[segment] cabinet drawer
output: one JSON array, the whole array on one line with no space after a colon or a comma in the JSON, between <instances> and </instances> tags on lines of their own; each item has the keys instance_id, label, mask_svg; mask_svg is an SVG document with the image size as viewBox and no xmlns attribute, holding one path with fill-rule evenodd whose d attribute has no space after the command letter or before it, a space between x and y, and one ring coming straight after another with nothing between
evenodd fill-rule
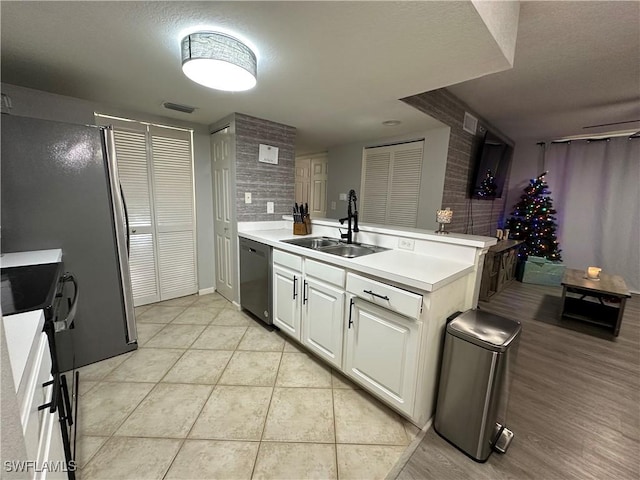
<instances>
[{"instance_id":1,"label":"cabinet drawer","mask_svg":"<svg viewBox=\"0 0 640 480\"><path fill-rule=\"evenodd\" d=\"M40 341L38 346L37 355L31 372L24 372L30 375L24 400L21 406L21 419L27 452L28 458L37 458L39 437L45 412L49 410L38 411L39 406L49 402L52 398L53 390L52 386L43 387L44 383L52 380L51 371L51 358L48 346L48 339L44 332L40 334Z\"/></svg>"},{"instance_id":2,"label":"cabinet drawer","mask_svg":"<svg viewBox=\"0 0 640 480\"><path fill-rule=\"evenodd\" d=\"M302 257L275 249L273 251L273 263L281 265L300 272L302 271Z\"/></svg>"},{"instance_id":3,"label":"cabinet drawer","mask_svg":"<svg viewBox=\"0 0 640 480\"><path fill-rule=\"evenodd\" d=\"M305 273L307 276L314 277L326 283L332 284L341 288L344 288L345 278L345 270L341 268L328 265L323 263L308 259L305 259Z\"/></svg>"},{"instance_id":4,"label":"cabinet drawer","mask_svg":"<svg viewBox=\"0 0 640 480\"><path fill-rule=\"evenodd\" d=\"M418 319L420 316L423 297L418 294L389 285L358 275L351 273L347 273L347 291L370 302L399 313L408 317Z\"/></svg>"}]
</instances>

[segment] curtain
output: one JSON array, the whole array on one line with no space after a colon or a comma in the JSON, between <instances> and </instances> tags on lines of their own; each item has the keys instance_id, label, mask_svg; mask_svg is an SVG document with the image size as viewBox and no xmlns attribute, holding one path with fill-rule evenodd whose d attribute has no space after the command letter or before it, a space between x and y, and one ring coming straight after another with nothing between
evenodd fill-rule
<instances>
[{"instance_id":1,"label":"curtain","mask_svg":"<svg viewBox=\"0 0 640 480\"><path fill-rule=\"evenodd\" d=\"M640 139L630 139L626 137L618 137L603 141L573 141L569 143L549 145L545 161L545 169L549 171L546 177L554 207L557 211L558 235L563 262L568 268L584 269L588 266L602 267L603 272L622 276L632 292L640 293Z\"/></svg>"}]
</instances>

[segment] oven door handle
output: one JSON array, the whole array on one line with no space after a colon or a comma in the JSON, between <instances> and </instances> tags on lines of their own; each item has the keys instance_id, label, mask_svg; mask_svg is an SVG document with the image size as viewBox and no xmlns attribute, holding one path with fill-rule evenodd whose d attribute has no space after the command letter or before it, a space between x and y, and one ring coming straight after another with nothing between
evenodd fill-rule
<instances>
[{"instance_id":1,"label":"oven door handle","mask_svg":"<svg viewBox=\"0 0 640 480\"><path fill-rule=\"evenodd\" d=\"M70 328L70 326L73 322L75 317L79 295L79 289L78 282L72 274L67 272L63 275L62 280L62 284L70 282L74 285L74 294L69 311L67 316L62 323L64 329Z\"/></svg>"}]
</instances>

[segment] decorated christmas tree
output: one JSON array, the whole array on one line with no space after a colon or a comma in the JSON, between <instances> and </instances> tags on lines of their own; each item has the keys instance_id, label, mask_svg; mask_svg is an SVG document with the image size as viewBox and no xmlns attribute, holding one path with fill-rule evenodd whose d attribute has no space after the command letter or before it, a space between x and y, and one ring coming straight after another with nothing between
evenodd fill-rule
<instances>
[{"instance_id":1,"label":"decorated christmas tree","mask_svg":"<svg viewBox=\"0 0 640 480\"><path fill-rule=\"evenodd\" d=\"M530 184L524 189L524 193L512 212L513 217L509 219L509 226L511 233L511 238L518 239L525 241L519 249L519 255L524 261L530 256L543 257L553 261L562 261L556 235L557 226L554 215L557 211L553 208L553 204L545 179L546 171L534 179L530 179Z\"/></svg>"},{"instance_id":2,"label":"decorated christmas tree","mask_svg":"<svg viewBox=\"0 0 640 480\"><path fill-rule=\"evenodd\" d=\"M478 196L482 197L493 198L496 196L498 186L495 181L495 177L490 169L486 171L485 177L482 181L479 188L476 192Z\"/></svg>"}]
</instances>

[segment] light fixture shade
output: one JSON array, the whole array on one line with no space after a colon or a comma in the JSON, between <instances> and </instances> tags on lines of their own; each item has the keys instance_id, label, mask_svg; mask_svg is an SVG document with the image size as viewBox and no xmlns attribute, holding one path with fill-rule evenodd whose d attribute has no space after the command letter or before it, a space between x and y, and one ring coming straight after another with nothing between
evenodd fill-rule
<instances>
[{"instance_id":1,"label":"light fixture shade","mask_svg":"<svg viewBox=\"0 0 640 480\"><path fill-rule=\"evenodd\" d=\"M182 41L182 69L186 76L195 82L210 88L228 91L242 91L250 89L256 85L257 69L257 58L250 48L238 40L228 35L216 32L198 32L185 36Z\"/></svg>"}]
</instances>

